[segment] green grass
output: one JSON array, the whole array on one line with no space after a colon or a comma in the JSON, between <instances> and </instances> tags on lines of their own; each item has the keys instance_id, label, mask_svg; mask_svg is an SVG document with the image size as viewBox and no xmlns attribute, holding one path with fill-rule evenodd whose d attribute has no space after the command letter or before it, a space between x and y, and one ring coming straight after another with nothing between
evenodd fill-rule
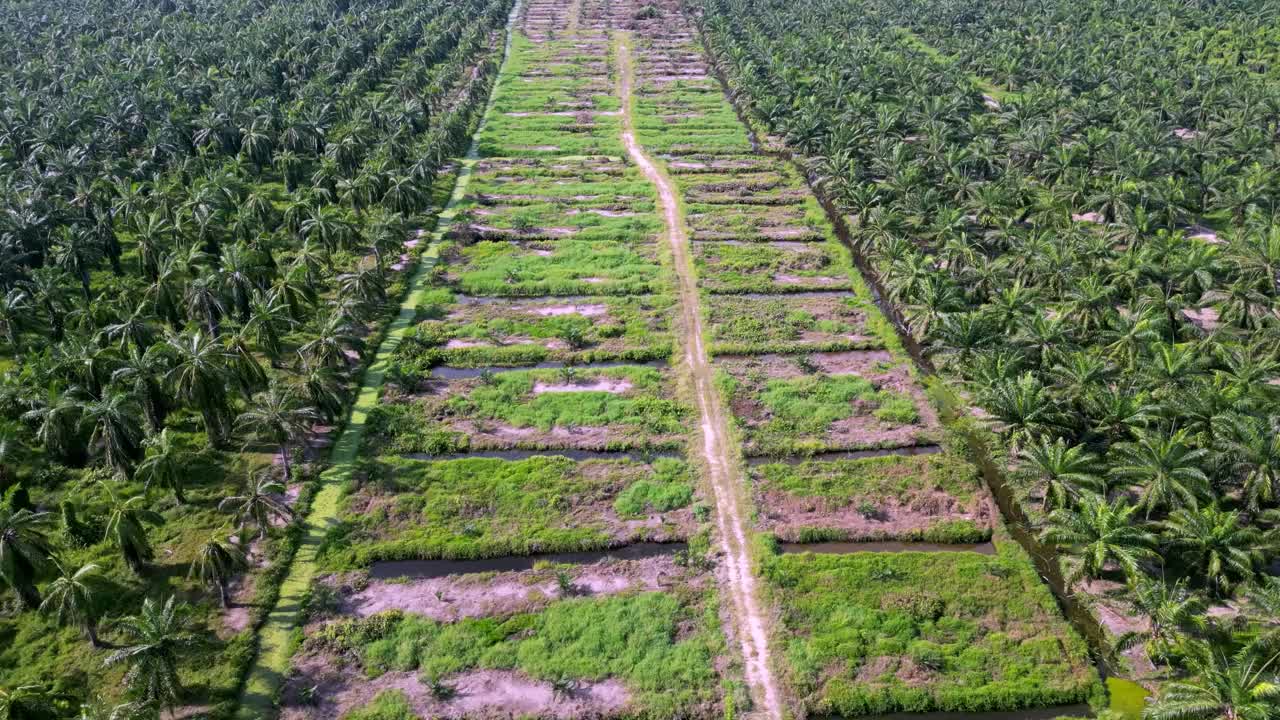
<instances>
[{"instance_id":1,"label":"green grass","mask_svg":"<svg viewBox=\"0 0 1280 720\"><path fill-rule=\"evenodd\" d=\"M884 712L967 711L1004 710L1084 702L1100 692L1099 680L1089 663L1085 642L1061 619L1056 603L1016 544L1002 541L998 557L961 553L869 553L849 555L788 554L764 558L762 570L768 593L782 611L775 637L785 660L785 678L809 713L854 716Z\"/></svg>"},{"instance_id":2,"label":"green grass","mask_svg":"<svg viewBox=\"0 0 1280 720\"><path fill-rule=\"evenodd\" d=\"M932 455L906 456L893 455L881 457L803 462L798 464L774 463L752 466L749 473L758 506L766 508L783 497L834 514L861 514L865 511L877 510L890 501L903 508L925 503L934 506L944 496L957 512L976 512L983 495L975 468L962 456L949 451ZM991 528L971 520L956 518L949 514L939 514L934 521L922 527L859 533L836 527L812 524L788 530L786 539L800 541L844 541L889 540L959 543L983 542L991 538Z\"/></svg>"},{"instance_id":3,"label":"green grass","mask_svg":"<svg viewBox=\"0 0 1280 720\"><path fill-rule=\"evenodd\" d=\"M848 296L754 298L727 296L713 296L705 298L703 308L710 336L712 355L767 353L787 353L882 348L883 341L869 332L865 324L870 310L864 301L852 294Z\"/></svg>"},{"instance_id":4,"label":"green grass","mask_svg":"<svg viewBox=\"0 0 1280 720\"><path fill-rule=\"evenodd\" d=\"M513 366L552 360L580 363L614 360L642 361L668 358L672 355L674 342L671 320L674 314L675 298L667 295L604 297L586 302L547 300L484 304L455 304L453 294L444 289L432 293L418 312L423 318L397 350L396 358L402 372L425 376L432 366L443 364L470 367ZM547 314L563 310L567 306L590 306L585 313ZM481 344L475 347L445 347L452 340Z\"/></svg>"},{"instance_id":5,"label":"green grass","mask_svg":"<svg viewBox=\"0 0 1280 720\"><path fill-rule=\"evenodd\" d=\"M466 294L491 296L588 295L627 295L644 294L665 289L664 273L659 264L657 246L651 242L557 240L544 243L547 254L539 254L535 249L507 242L482 241L463 247L452 245L448 248L449 274L456 288Z\"/></svg>"},{"instance_id":6,"label":"green grass","mask_svg":"<svg viewBox=\"0 0 1280 720\"><path fill-rule=\"evenodd\" d=\"M703 242L694 245L695 264L701 287L708 292L726 294L741 293L794 292L819 289L848 287L847 279L851 269L846 249L834 243L810 243L799 249L780 249L765 243L741 245L713 242ZM777 275L788 275L795 279L788 282L777 280ZM844 279L844 283L827 281L826 278Z\"/></svg>"},{"instance_id":7,"label":"green grass","mask_svg":"<svg viewBox=\"0 0 1280 720\"><path fill-rule=\"evenodd\" d=\"M911 394L881 388L876 382L856 375L809 374L791 378L762 378L751 375L739 377L721 369L717 376L717 386L735 413L735 420L742 429L749 453L755 455L803 454L824 450L842 450L897 446L932 441L932 431L923 426L917 398ZM837 422L865 417L865 428L840 431L844 434L836 437ZM918 431L901 437L893 430L918 426Z\"/></svg>"},{"instance_id":8,"label":"green grass","mask_svg":"<svg viewBox=\"0 0 1280 720\"><path fill-rule=\"evenodd\" d=\"M715 595L712 591L685 591L678 594L662 592L637 593L611 597L562 600L537 613L464 620L447 625L419 617L395 613L329 624L306 641L308 648L356 654L370 678L388 671L414 671L426 678L440 678L473 669L513 669L545 682L566 679L585 681L621 680L632 694L631 717L660 719L707 714L705 709L718 705L721 691L714 663L724 650Z\"/></svg>"},{"instance_id":9,"label":"green grass","mask_svg":"<svg viewBox=\"0 0 1280 720\"><path fill-rule=\"evenodd\" d=\"M652 539L682 537L677 527L629 528L619 518L685 508L693 498L692 471L684 461L658 457L652 464L627 460L571 460L561 456L537 457L516 461L485 458L471 458L431 462L385 457L369 467L367 480L353 486L342 503L339 523L332 527L319 554L324 566L334 569L359 568L381 560L430 559L461 559L600 549ZM616 517L609 518L609 508L616 508Z\"/></svg>"},{"instance_id":10,"label":"green grass","mask_svg":"<svg viewBox=\"0 0 1280 720\"><path fill-rule=\"evenodd\" d=\"M414 712L408 697L400 690L385 690L379 692L369 703L343 715L342 720L418 720L419 716Z\"/></svg>"},{"instance_id":11,"label":"green grass","mask_svg":"<svg viewBox=\"0 0 1280 720\"><path fill-rule=\"evenodd\" d=\"M425 452L435 454L465 451L483 446L540 449L563 447L564 441L545 435L556 428L608 428L608 438L591 441L592 449L611 450L669 447L680 443L678 436L687 428L689 408L675 399L668 373L653 367L624 366L583 370L572 369L514 370L483 378L451 381L447 392L379 406L370 415L371 440L380 452L395 453ZM599 381L631 384L619 394L601 390L533 392L538 382L552 385ZM469 428L488 428L497 425L541 431L542 435L507 438L500 442L476 437Z\"/></svg>"}]
</instances>

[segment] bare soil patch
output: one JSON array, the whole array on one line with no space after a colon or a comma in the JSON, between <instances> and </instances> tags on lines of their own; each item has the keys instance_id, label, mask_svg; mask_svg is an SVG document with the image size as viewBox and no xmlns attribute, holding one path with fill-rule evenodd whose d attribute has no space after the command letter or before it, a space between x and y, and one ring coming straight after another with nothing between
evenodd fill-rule
<instances>
[{"instance_id":1,"label":"bare soil patch","mask_svg":"<svg viewBox=\"0 0 1280 720\"><path fill-rule=\"evenodd\" d=\"M330 577L327 582L338 590L344 614L366 617L390 610L419 614L441 622L452 622L463 618L505 615L536 611L554 600L576 597L613 595L624 592L661 590L692 579L688 570L676 565L671 555L637 560L607 560L594 564L518 572L464 575L399 582L371 580L360 574Z\"/></svg>"}]
</instances>

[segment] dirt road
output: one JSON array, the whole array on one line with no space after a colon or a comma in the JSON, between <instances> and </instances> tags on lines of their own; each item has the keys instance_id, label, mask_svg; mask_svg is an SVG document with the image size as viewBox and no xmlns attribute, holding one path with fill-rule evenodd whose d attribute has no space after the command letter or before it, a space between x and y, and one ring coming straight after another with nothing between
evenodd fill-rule
<instances>
[{"instance_id":1,"label":"dirt road","mask_svg":"<svg viewBox=\"0 0 1280 720\"><path fill-rule=\"evenodd\" d=\"M767 625L759 600L756 580L752 572L748 538L741 500L742 477L730 451L728 425L713 382L713 372L703 341L703 332L698 293L688 246L688 234L676 192L671 180L646 154L636 140L632 104L633 71L629 36L621 33L618 54L619 90L623 106L622 141L630 158L657 190L677 277L684 354L692 379L700 417L704 459L716 502L716 522L727 582L725 590L730 598L745 663L746 676L757 708L763 716L777 720L783 717L780 694L773 676L769 653Z\"/></svg>"}]
</instances>

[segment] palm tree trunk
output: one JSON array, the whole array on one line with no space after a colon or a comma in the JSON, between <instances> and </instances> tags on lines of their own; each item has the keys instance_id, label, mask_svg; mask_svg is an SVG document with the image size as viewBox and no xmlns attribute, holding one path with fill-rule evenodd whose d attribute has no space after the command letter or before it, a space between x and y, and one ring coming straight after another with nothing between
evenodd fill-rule
<instances>
[{"instance_id":1,"label":"palm tree trunk","mask_svg":"<svg viewBox=\"0 0 1280 720\"><path fill-rule=\"evenodd\" d=\"M96 649L100 649L104 647L97 633L96 623L91 621L85 624L85 632L92 647Z\"/></svg>"},{"instance_id":2,"label":"palm tree trunk","mask_svg":"<svg viewBox=\"0 0 1280 720\"><path fill-rule=\"evenodd\" d=\"M289 455L289 449L287 441L280 444L280 453L282 460L283 474L286 485L291 479L291 471Z\"/></svg>"},{"instance_id":3,"label":"palm tree trunk","mask_svg":"<svg viewBox=\"0 0 1280 720\"><path fill-rule=\"evenodd\" d=\"M218 582L221 604L224 610L230 608L230 603L227 584L225 579L219 578Z\"/></svg>"}]
</instances>

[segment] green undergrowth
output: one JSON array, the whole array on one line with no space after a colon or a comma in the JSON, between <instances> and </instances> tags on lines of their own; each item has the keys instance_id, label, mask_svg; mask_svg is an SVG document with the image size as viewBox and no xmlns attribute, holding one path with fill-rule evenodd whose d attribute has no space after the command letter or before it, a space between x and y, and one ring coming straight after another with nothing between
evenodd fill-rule
<instances>
[{"instance_id":1,"label":"green undergrowth","mask_svg":"<svg viewBox=\"0 0 1280 720\"><path fill-rule=\"evenodd\" d=\"M677 436L688 428L689 408L674 398L669 373L648 366L622 366L578 371L574 368L510 371L479 378L450 381L446 392L411 398L405 402L383 403L369 413L368 427L370 447L385 453L456 453L481 446L546 449L563 442L550 435L552 429L603 428L603 437L584 438L577 446L603 450L670 446L680 443ZM588 389L591 383L612 383L618 392ZM513 437L501 436L502 426L530 431ZM477 438L477 432L494 431L492 439ZM547 391L534 392L540 382Z\"/></svg>"},{"instance_id":2,"label":"green undergrowth","mask_svg":"<svg viewBox=\"0 0 1280 720\"><path fill-rule=\"evenodd\" d=\"M457 304L448 289L431 292L417 310L421 320L395 353L402 374L425 376L431 367L442 364L467 367L513 366L553 360L578 363L612 360L641 361L670 358L674 342L671 323L676 299L669 295L603 297L587 301L567 300L513 301L509 303ZM456 347L446 347L453 340Z\"/></svg>"},{"instance_id":3,"label":"green undergrowth","mask_svg":"<svg viewBox=\"0 0 1280 720\"><path fill-rule=\"evenodd\" d=\"M441 250L448 260L447 279L457 290L472 295L498 296L585 295L638 295L657 291L665 285L655 243L649 242L556 240L539 243L534 247L507 242L481 241L470 245L448 244Z\"/></svg>"},{"instance_id":4,"label":"green undergrowth","mask_svg":"<svg viewBox=\"0 0 1280 720\"><path fill-rule=\"evenodd\" d=\"M711 293L733 294L737 293L798 292L844 286L852 269L846 249L835 243L809 243L798 249L781 249L766 243L743 245L709 242L694 245L695 263L701 287Z\"/></svg>"},{"instance_id":5,"label":"green undergrowth","mask_svg":"<svg viewBox=\"0 0 1280 720\"><path fill-rule=\"evenodd\" d=\"M555 602L540 612L501 617L473 618L447 624L396 612L329 624L306 640L307 650L355 655L371 679L390 671L417 672L422 680L448 683L451 676L475 669L515 670L543 682L598 682L615 678L623 682L631 694L628 717L664 720L675 717L714 717L722 695L715 660L725 652L714 591L684 589L671 592L646 592L599 598L579 598ZM393 709L398 703L391 698L382 704Z\"/></svg>"},{"instance_id":6,"label":"green undergrowth","mask_svg":"<svg viewBox=\"0 0 1280 720\"><path fill-rule=\"evenodd\" d=\"M809 714L852 716L892 712L1009 710L1084 702L1101 696L1101 684L1089 661L1086 644L1064 621L1049 590L1040 581L1027 557L1012 541L1001 542L996 557L970 553L863 553L848 555L787 554L763 557L761 562L768 593L782 613L776 636L785 661L785 678Z\"/></svg>"},{"instance_id":7,"label":"green undergrowth","mask_svg":"<svg viewBox=\"0 0 1280 720\"><path fill-rule=\"evenodd\" d=\"M924 426L918 403L923 402L910 393L884 389L875 381L854 375L830 375L818 373L792 378L770 378L757 383L720 369L716 376L716 385L734 412L734 419L741 429L750 455L808 454L825 450L864 449L926 443L936 440L934 432ZM836 434L837 422L860 419L858 428L844 430ZM914 432L898 432L904 428L915 428Z\"/></svg>"},{"instance_id":8,"label":"green undergrowth","mask_svg":"<svg viewBox=\"0 0 1280 720\"><path fill-rule=\"evenodd\" d=\"M780 296L776 298L760 297L712 296L704 299L703 312L706 317L711 344L710 351L715 355L767 353L788 353L882 348L885 343L877 336L869 333L866 324L869 309L864 301L852 294L845 296Z\"/></svg>"},{"instance_id":9,"label":"green undergrowth","mask_svg":"<svg viewBox=\"0 0 1280 720\"><path fill-rule=\"evenodd\" d=\"M420 716L416 714L407 695L401 690L384 690L377 693L369 702L342 716L342 720L420 720Z\"/></svg>"},{"instance_id":10,"label":"green undergrowth","mask_svg":"<svg viewBox=\"0 0 1280 720\"><path fill-rule=\"evenodd\" d=\"M658 457L650 463L628 460L574 460L559 456L539 456L517 461L488 458L425 461L386 457L365 464L365 478L349 480L337 523L330 530L318 555L329 569L360 568L381 560L432 559L462 559L601 549L642 541L683 539L685 531L670 522L647 528L629 528L623 520L687 507L693 498L693 473L684 461Z\"/></svg>"},{"instance_id":11,"label":"green undergrowth","mask_svg":"<svg viewBox=\"0 0 1280 720\"><path fill-rule=\"evenodd\" d=\"M950 507L924 526L858 531L811 522L802 527L788 530L788 539L800 542L888 540L946 543L975 543L989 540L992 534L991 525L951 516L961 512L976 512L984 494L976 469L960 454L948 451L936 454L911 456L900 455L797 463L770 463L751 467L749 473L758 506L769 507L782 498L808 505L835 516L856 514L871 519L877 518L889 502L897 507L926 509L944 506Z\"/></svg>"}]
</instances>

